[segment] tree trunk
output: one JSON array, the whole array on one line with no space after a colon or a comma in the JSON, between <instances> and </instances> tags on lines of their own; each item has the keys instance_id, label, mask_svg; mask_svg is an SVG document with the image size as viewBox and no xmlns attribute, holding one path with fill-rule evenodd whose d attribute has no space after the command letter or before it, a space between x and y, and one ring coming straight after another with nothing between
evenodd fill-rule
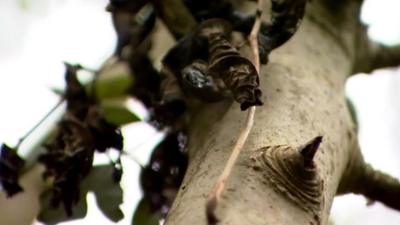
<instances>
[{"instance_id":1,"label":"tree trunk","mask_svg":"<svg viewBox=\"0 0 400 225\"><path fill-rule=\"evenodd\" d=\"M365 33L361 32L358 17L360 2L352 0L336 9L330 8L330 1L313 1L308 4L305 17L299 30L289 42L272 53L269 64L261 68L260 77L264 105L257 108L254 125L242 152L225 187L221 203L217 207L216 213L220 224L254 225L305 224L327 224L331 205L341 182L341 192L346 192L353 183L347 174L363 170L363 162L358 146L355 127L346 104L344 89L346 80L356 66L360 57L356 48L362 45ZM227 101L205 105L199 109L193 110L193 115L189 130L190 163L182 185L166 221L167 225L206 225L206 203L208 196L224 166L241 129L244 125L246 114L240 111L238 104ZM305 144L317 136L322 136L323 140L317 152L313 163L307 167L303 161L300 152Z\"/></svg>"}]
</instances>

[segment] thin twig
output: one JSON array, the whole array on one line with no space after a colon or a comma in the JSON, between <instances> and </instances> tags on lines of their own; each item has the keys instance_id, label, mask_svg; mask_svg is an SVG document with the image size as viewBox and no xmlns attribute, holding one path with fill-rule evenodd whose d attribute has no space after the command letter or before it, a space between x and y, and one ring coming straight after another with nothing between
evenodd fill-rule
<instances>
[{"instance_id":1,"label":"thin twig","mask_svg":"<svg viewBox=\"0 0 400 225\"><path fill-rule=\"evenodd\" d=\"M240 134L229 158L225 167L223 171L219 177L216 184L210 194L208 199L206 208L207 220L210 225L215 224L218 222L215 212L216 208L220 201L223 189L224 189L225 183L227 179L231 173L234 165L245 143L253 125L254 120L254 116L256 107L252 106L248 111L246 121L246 125Z\"/></svg>"},{"instance_id":2,"label":"thin twig","mask_svg":"<svg viewBox=\"0 0 400 225\"><path fill-rule=\"evenodd\" d=\"M144 164L141 162L140 161L135 155L135 154L130 153L138 149L144 145L149 143L151 139L155 138L159 133L168 133L169 129L170 128L166 128L162 130L159 132L157 131L153 133L143 141L139 143L129 150L124 150L122 151L122 155L126 156L130 159L136 163L142 168L144 168Z\"/></svg>"},{"instance_id":3,"label":"thin twig","mask_svg":"<svg viewBox=\"0 0 400 225\"><path fill-rule=\"evenodd\" d=\"M232 171L234 165L242 149L253 126L256 107L252 106L248 111L246 119L246 126L242 129L236 142L232 150L232 152L223 171L219 177L215 186L211 192L208 199L206 209L207 220L210 225L215 224L218 222L215 211L220 201L223 190L227 179L230 175ZM261 24L261 18L262 12L263 0L258 0L258 8L256 14L256 18L251 32L249 36L249 41L252 53L252 62L259 74L260 68L260 64L257 38L258 34Z\"/></svg>"},{"instance_id":4,"label":"thin twig","mask_svg":"<svg viewBox=\"0 0 400 225\"><path fill-rule=\"evenodd\" d=\"M127 157L129 159L136 163L142 170L145 166L137 157L135 154L132 154L126 151L122 151L122 155Z\"/></svg>"},{"instance_id":5,"label":"thin twig","mask_svg":"<svg viewBox=\"0 0 400 225\"><path fill-rule=\"evenodd\" d=\"M252 55L252 62L254 65L258 74L260 71L260 61L258 43L258 38L257 38L260 28L262 21L261 19L262 13L263 0L259 0L258 3L258 8L256 14L256 18L250 34L248 39L249 39Z\"/></svg>"},{"instance_id":6,"label":"thin twig","mask_svg":"<svg viewBox=\"0 0 400 225\"><path fill-rule=\"evenodd\" d=\"M56 105L52 107L48 113L38 122L23 136L19 139L17 145L16 143L15 149L18 149L23 142L41 125L58 107L64 102L65 98L61 98L57 103Z\"/></svg>"}]
</instances>

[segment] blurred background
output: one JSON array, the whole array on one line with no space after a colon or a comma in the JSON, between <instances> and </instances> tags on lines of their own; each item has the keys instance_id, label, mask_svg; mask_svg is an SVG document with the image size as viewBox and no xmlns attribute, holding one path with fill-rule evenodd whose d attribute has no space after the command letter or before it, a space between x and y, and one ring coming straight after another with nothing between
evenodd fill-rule
<instances>
[{"instance_id":1,"label":"blurred background","mask_svg":"<svg viewBox=\"0 0 400 225\"><path fill-rule=\"evenodd\" d=\"M98 69L105 60L112 54L116 40L116 36L112 26L110 15L105 10L108 0L0 0L0 102L1 106L0 117L0 141L12 145L38 121L57 103L59 97L50 90L64 87L64 62L79 63L91 69ZM400 71L398 67L374 72L373 76L362 74L353 77L348 81L346 89L349 97L354 103L357 113L360 127L359 132L360 142L365 159L375 167L400 179ZM124 190L124 202L121 207L126 217L117 224L131 224L132 214L141 195L138 180L140 168L138 164L145 164L155 144L161 139L162 135L145 123L138 122L123 128L124 139L125 150L131 154L135 159L124 157L122 162L124 167L124 175L121 183ZM400 225L400 213L387 208L378 203L366 207L367 202L363 197L352 195L337 197L333 204L331 218L333 225L374 225L378 224L393 225ZM400 44L400 0L365 0L361 18L369 27L370 38L390 45ZM96 224L114 224L101 214L94 201L94 195L88 194L89 210L86 219L63 223L65 225ZM34 144L38 136L42 135L45 129L39 129L21 148L20 154L28 155L27 146ZM136 104L132 103L132 109L143 118L147 114ZM106 162L107 158L97 157L95 161L99 164ZM0 211L6 206L0 204Z\"/></svg>"}]
</instances>

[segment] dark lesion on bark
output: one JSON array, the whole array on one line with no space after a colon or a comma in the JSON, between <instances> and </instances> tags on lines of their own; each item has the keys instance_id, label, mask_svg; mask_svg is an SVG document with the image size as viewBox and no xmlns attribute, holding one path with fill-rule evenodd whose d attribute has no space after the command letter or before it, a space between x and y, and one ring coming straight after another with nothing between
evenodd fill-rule
<instances>
[{"instance_id":1,"label":"dark lesion on bark","mask_svg":"<svg viewBox=\"0 0 400 225\"><path fill-rule=\"evenodd\" d=\"M318 150L322 140L322 136L317 136L305 144L299 147L284 145L268 146L255 151L250 158L253 169L262 173L264 177L272 186L276 191L284 196L299 207L310 214L311 224L321 224L321 216L323 204L323 181L318 174L318 170L314 162L314 157Z\"/></svg>"}]
</instances>

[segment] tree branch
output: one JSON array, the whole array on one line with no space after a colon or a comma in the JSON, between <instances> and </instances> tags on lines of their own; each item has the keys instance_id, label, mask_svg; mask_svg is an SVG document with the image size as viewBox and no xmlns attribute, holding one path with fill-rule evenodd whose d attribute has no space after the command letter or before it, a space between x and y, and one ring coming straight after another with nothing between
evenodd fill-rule
<instances>
[{"instance_id":1,"label":"tree branch","mask_svg":"<svg viewBox=\"0 0 400 225\"><path fill-rule=\"evenodd\" d=\"M359 147L357 143L352 152L348 166L345 170L337 190L338 195L350 193L359 194L363 195L373 201L378 201L393 209L400 210L400 181L397 179L381 171L373 169L371 165L365 162Z\"/></svg>"},{"instance_id":2,"label":"tree branch","mask_svg":"<svg viewBox=\"0 0 400 225\"><path fill-rule=\"evenodd\" d=\"M356 186L352 192L357 194L361 194L370 199L374 201L378 201L393 209L400 210L400 181L397 179L381 171L373 169L371 165L365 164L364 171L360 179L356 182Z\"/></svg>"},{"instance_id":3,"label":"tree branch","mask_svg":"<svg viewBox=\"0 0 400 225\"><path fill-rule=\"evenodd\" d=\"M181 37L188 33L193 29L196 24L195 20L181 0L152 0L153 4L159 17L161 18L175 38L179 39Z\"/></svg>"},{"instance_id":4,"label":"tree branch","mask_svg":"<svg viewBox=\"0 0 400 225\"><path fill-rule=\"evenodd\" d=\"M370 70L371 71L374 69L387 67L391 67L400 66L400 45L394 46L393 47L381 45L382 44L375 44L374 53L372 56L372 60Z\"/></svg>"},{"instance_id":5,"label":"tree branch","mask_svg":"<svg viewBox=\"0 0 400 225\"><path fill-rule=\"evenodd\" d=\"M362 53L360 54L359 58L356 62L354 72L357 73L361 72L366 73L371 73L373 70L381 68L394 67L400 66L400 45L394 46L387 46L368 40L367 41L366 46L360 48L367 48L367 52L361 50ZM366 55L360 55L364 53Z\"/></svg>"}]
</instances>

